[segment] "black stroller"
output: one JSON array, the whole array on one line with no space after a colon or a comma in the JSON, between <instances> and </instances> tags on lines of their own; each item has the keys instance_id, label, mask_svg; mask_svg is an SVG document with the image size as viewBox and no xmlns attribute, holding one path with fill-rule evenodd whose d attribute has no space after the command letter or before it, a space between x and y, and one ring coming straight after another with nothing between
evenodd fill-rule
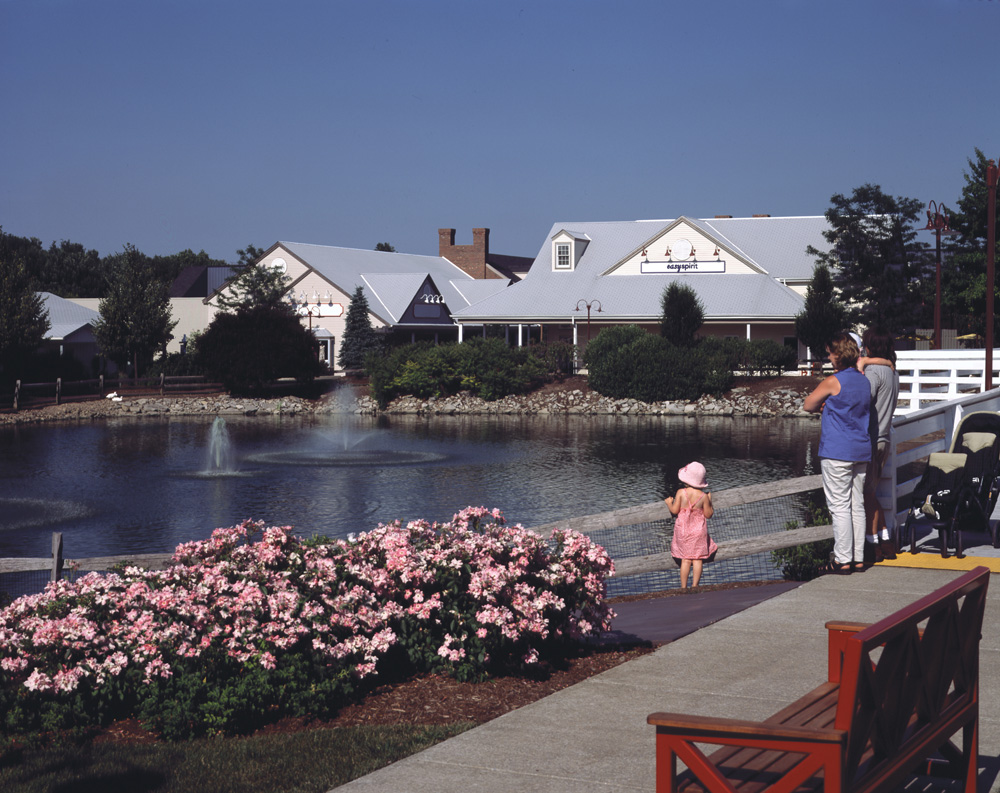
<instances>
[{"instance_id":1,"label":"black stroller","mask_svg":"<svg viewBox=\"0 0 1000 793\"><path fill-rule=\"evenodd\" d=\"M972 521L990 534L993 547L1000 547L997 529L992 526L990 518L1000 492L1000 412L974 412L963 417L954 435L949 453L931 453L925 470L913 492L911 505L900 538L901 543L908 536L911 553L917 554L916 532L919 521L940 532L941 557L949 557L948 546L954 545L957 558L964 557L962 529Z\"/></svg>"}]
</instances>

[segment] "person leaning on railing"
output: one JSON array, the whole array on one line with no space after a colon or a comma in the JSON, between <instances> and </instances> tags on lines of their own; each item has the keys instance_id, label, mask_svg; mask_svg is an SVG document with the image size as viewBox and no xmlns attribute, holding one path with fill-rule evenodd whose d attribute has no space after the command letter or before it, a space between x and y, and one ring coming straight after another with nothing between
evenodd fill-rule
<instances>
[{"instance_id":1,"label":"person leaning on railing","mask_svg":"<svg viewBox=\"0 0 1000 793\"><path fill-rule=\"evenodd\" d=\"M835 373L824 379L804 400L803 407L808 412L822 412L821 437L818 451L827 506L831 514L834 536L833 557L820 572L847 574L864 570L864 549L867 520L864 505L864 486L866 471L872 455L869 427L871 396L868 380L856 368L859 352L856 342L846 333L838 333L826 348Z\"/></svg>"}]
</instances>

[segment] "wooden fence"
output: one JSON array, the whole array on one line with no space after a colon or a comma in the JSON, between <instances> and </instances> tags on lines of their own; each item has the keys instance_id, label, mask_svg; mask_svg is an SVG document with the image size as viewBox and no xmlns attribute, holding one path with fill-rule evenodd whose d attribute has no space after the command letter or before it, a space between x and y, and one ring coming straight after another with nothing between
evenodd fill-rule
<instances>
[{"instance_id":1,"label":"wooden fence","mask_svg":"<svg viewBox=\"0 0 1000 793\"><path fill-rule=\"evenodd\" d=\"M902 351L897 353L897 370L900 376L900 392L896 415L905 415L933 405L982 392L985 386L985 350L969 350ZM1000 385L1000 379L997 375L1000 360L994 350L992 383Z\"/></svg>"},{"instance_id":2,"label":"wooden fence","mask_svg":"<svg viewBox=\"0 0 1000 793\"><path fill-rule=\"evenodd\" d=\"M16 381L13 393L0 395L0 406L11 405L14 412L25 406L37 407L47 404L60 404L65 401L84 401L102 398L109 392L120 392L125 395L157 393L161 396L219 393L224 391L222 384L208 381L205 376L166 376L161 374L152 378L106 378L102 375L97 379L64 381L61 377L50 383L24 383L20 380Z\"/></svg>"},{"instance_id":3,"label":"wooden fence","mask_svg":"<svg viewBox=\"0 0 1000 793\"><path fill-rule=\"evenodd\" d=\"M74 559L64 558L62 533L53 533L52 554L48 557L0 559L0 573L48 571L51 581L59 580L67 568L77 572L102 571L125 562L152 569L161 569L167 566L173 553L126 555ZM716 560L733 559L831 538L833 528L828 525L780 531L754 537L720 542ZM583 533L604 529L662 520L670 516L666 505L662 501L603 513L575 518L532 528L537 533L548 535L556 528L570 528ZM821 477L816 475L720 491L712 495L714 506L718 510L815 490L822 487ZM676 565L668 552L615 560L617 578L673 569Z\"/></svg>"}]
</instances>

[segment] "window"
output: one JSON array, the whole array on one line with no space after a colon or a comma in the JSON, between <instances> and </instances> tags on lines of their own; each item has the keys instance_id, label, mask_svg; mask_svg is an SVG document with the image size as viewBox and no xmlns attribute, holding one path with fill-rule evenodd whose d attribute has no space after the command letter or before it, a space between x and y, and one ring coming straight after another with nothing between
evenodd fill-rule
<instances>
[{"instance_id":1,"label":"window","mask_svg":"<svg viewBox=\"0 0 1000 793\"><path fill-rule=\"evenodd\" d=\"M556 260L555 265L556 269L570 269L572 265L571 256L571 246L567 243L558 243L556 246Z\"/></svg>"}]
</instances>

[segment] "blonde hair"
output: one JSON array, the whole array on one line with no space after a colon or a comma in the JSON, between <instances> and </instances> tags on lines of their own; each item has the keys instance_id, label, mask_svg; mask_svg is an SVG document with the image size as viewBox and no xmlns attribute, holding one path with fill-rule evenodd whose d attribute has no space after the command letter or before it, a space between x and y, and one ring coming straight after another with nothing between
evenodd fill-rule
<instances>
[{"instance_id":1,"label":"blonde hair","mask_svg":"<svg viewBox=\"0 0 1000 793\"><path fill-rule=\"evenodd\" d=\"M828 345L830 352L837 356L839 370L846 369L855 367L857 363L860 353L857 344L851 336L844 331L835 335Z\"/></svg>"}]
</instances>

